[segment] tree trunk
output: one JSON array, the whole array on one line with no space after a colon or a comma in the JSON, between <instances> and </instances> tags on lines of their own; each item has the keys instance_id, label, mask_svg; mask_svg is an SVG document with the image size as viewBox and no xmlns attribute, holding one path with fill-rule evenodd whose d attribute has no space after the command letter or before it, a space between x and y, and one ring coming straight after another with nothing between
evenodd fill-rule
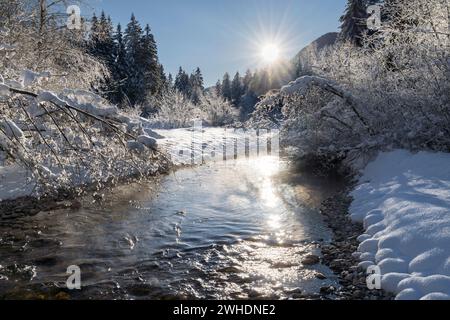
<instances>
[{"instance_id":1,"label":"tree trunk","mask_svg":"<svg viewBox=\"0 0 450 320\"><path fill-rule=\"evenodd\" d=\"M47 17L47 5L46 0L39 0L39 35L38 46L37 51L38 49L38 69L41 62L45 36L45 29Z\"/></svg>"}]
</instances>

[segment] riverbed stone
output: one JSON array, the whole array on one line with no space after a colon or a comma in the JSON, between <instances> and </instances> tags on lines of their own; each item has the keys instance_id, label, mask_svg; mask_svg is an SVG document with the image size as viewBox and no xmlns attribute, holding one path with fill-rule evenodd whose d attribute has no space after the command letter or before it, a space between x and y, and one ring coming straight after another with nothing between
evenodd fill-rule
<instances>
[{"instance_id":1,"label":"riverbed stone","mask_svg":"<svg viewBox=\"0 0 450 320\"><path fill-rule=\"evenodd\" d=\"M324 280L328 278L322 273L316 273L315 275L317 279L322 280Z\"/></svg>"},{"instance_id":2,"label":"riverbed stone","mask_svg":"<svg viewBox=\"0 0 450 320\"><path fill-rule=\"evenodd\" d=\"M306 266L310 266L318 264L320 262L320 258L316 255L309 255L302 259L302 264Z\"/></svg>"},{"instance_id":3,"label":"riverbed stone","mask_svg":"<svg viewBox=\"0 0 450 320\"><path fill-rule=\"evenodd\" d=\"M348 212L352 199L349 194L353 186L349 183L349 187L336 194L323 202L321 210L325 222L333 232L334 236L332 242L328 244L324 243L319 246L323 255L322 262L329 267L338 275L340 287L333 290L328 287L321 287L321 296L328 296L332 293L334 298L349 300L355 299L382 300L392 300L394 296L381 290L376 292L368 289L366 283L366 273L358 267L359 259L354 254L359 245L358 237L365 232L362 224L355 223L349 219Z\"/></svg>"}]
</instances>

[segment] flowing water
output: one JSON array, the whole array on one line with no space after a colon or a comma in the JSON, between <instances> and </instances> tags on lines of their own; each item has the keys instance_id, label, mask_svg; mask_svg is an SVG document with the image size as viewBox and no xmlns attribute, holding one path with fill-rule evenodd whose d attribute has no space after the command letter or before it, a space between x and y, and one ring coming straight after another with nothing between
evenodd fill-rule
<instances>
[{"instance_id":1,"label":"flowing water","mask_svg":"<svg viewBox=\"0 0 450 320\"><path fill-rule=\"evenodd\" d=\"M159 183L135 184L116 188L106 194L101 201L84 200L80 209L66 209L8 221L0 221L0 298L34 299L39 298L107 299L157 299L190 298L200 299L293 298L317 294L322 286L336 285L334 275L324 265L302 266L301 259L310 254L319 254L318 242L331 240L331 231L324 226L318 211L321 201L341 186L339 182L313 177L293 169L286 163L270 157L262 157L206 165L195 168L181 169L160 179ZM77 265L81 271L81 290L66 289L67 267ZM327 279L318 280L318 273L324 275Z\"/></svg>"}]
</instances>

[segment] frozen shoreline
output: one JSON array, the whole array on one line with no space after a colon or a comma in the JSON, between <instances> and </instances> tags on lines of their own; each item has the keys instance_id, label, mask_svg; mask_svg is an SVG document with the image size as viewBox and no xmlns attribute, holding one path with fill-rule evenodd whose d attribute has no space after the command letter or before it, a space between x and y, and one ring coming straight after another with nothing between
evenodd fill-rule
<instances>
[{"instance_id":1,"label":"frozen shoreline","mask_svg":"<svg viewBox=\"0 0 450 320\"><path fill-rule=\"evenodd\" d=\"M401 150L380 154L377 159L366 167L358 185L351 194L354 199L350 208L351 218L356 222L364 223L365 233L359 237L360 245L355 255L361 260L360 266L364 268L374 265L380 267L382 289L394 293L397 300L423 300L450 299L450 154L422 152L414 154Z\"/></svg>"}]
</instances>

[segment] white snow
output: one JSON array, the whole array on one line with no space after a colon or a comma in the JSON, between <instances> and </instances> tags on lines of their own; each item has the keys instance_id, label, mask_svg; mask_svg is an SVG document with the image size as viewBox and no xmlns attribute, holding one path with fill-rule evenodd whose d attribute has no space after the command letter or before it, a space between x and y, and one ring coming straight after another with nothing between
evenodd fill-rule
<instances>
[{"instance_id":1,"label":"white snow","mask_svg":"<svg viewBox=\"0 0 450 320\"><path fill-rule=\"evenodd\" d=\"M22 83L14 80L4 80L4 84L10 87L10 88L19 89L23 89Z\"/></svg>"},{"instance_id":2,"label":"white snow","mask_svg":"<svg viewBox=\"0 0 450 320\"><path fill-rule=\"evenodd\" d=\"M330 85L332 82L326 79L320 77L314 76L303 76L291 82L287 85L281 88L281 93L289 95L296 94L302 95L306 94L307 90L314 84L315 84L321 87L325 87L326 85Z\"/></svg>"},{"instance_id":3,"label":"white snow","mask_svg":"<svg viewBox=\"0 0 450 320\"><path fill-rule=\"evenodd\" d=\"M43 91L38 95L37 100L39 102L51 102L56 104L60 106L65 106L66 103L60 98L59 98L57 94L49 91Z\"/></svg>"},{"instance_id":4,"label":"white snow","mask_svg":"<svg viewBox=\"0 0 450 320\"><path fill-rule=\"evenodd\" d=\"M382 288L396 294L398 299L450 299L450 154L422 152L415 154L401 150L380 154L376 160L367 166L358 186L353 192L354 201L351 206L350 211L353 220L364 223L366 233L359 238L361 242L358 251L362 267L379 265L382 275Z\"/></svg>"},{"instance_id":5,"label":"white snow","mask_svg":"<svg viewBox=\"0 0 450 320\"><path fill-rule=\"evenodd\" d=\"M20 79L23 87L27 87L35 83L35 82L39 82L41 79L45 79L50 77L50 72L45 72L37 73L30 70L23 70Z\"/></svg>"},{"instance_id":6,"label":"white snow","mask_svg":"<svg viewBox=\"0 0 450 320\"><path fill-rule=\"evenodd\" d=\"M10 51L15 49L16 47L16 46L5 44L0 44L0 51Z\"/></svg>"},{"instance_id":7,"label":"white snow","mask_svg":"<svg viewBox=\"0 0 450 320\"><path fill-rule=\"evenodd\" d=\"M79 89L73 90L69 89L65 89L62 94L65 98L66 101L75 106L86 112L93 114L97 116L106 117L116 115L118 114L119 110L116 106L112 106L107 103L105 99L94 93L89 91ZM124 122L123 119L118 119Z\"/></svg>"},{"instance_id":8,"label":"white snow","mask_svg":"<svg viewBox=\"0 0 450 320\"><path fill-rule=\"evenodd\" d=\"M24 138L24 134L22 130L18 127L18 125L11 120L9 119L5 119L0 122L0 126L2 130L6 135L8 137L12 139L22 139Z\"/></svg>"}]
</instances>

